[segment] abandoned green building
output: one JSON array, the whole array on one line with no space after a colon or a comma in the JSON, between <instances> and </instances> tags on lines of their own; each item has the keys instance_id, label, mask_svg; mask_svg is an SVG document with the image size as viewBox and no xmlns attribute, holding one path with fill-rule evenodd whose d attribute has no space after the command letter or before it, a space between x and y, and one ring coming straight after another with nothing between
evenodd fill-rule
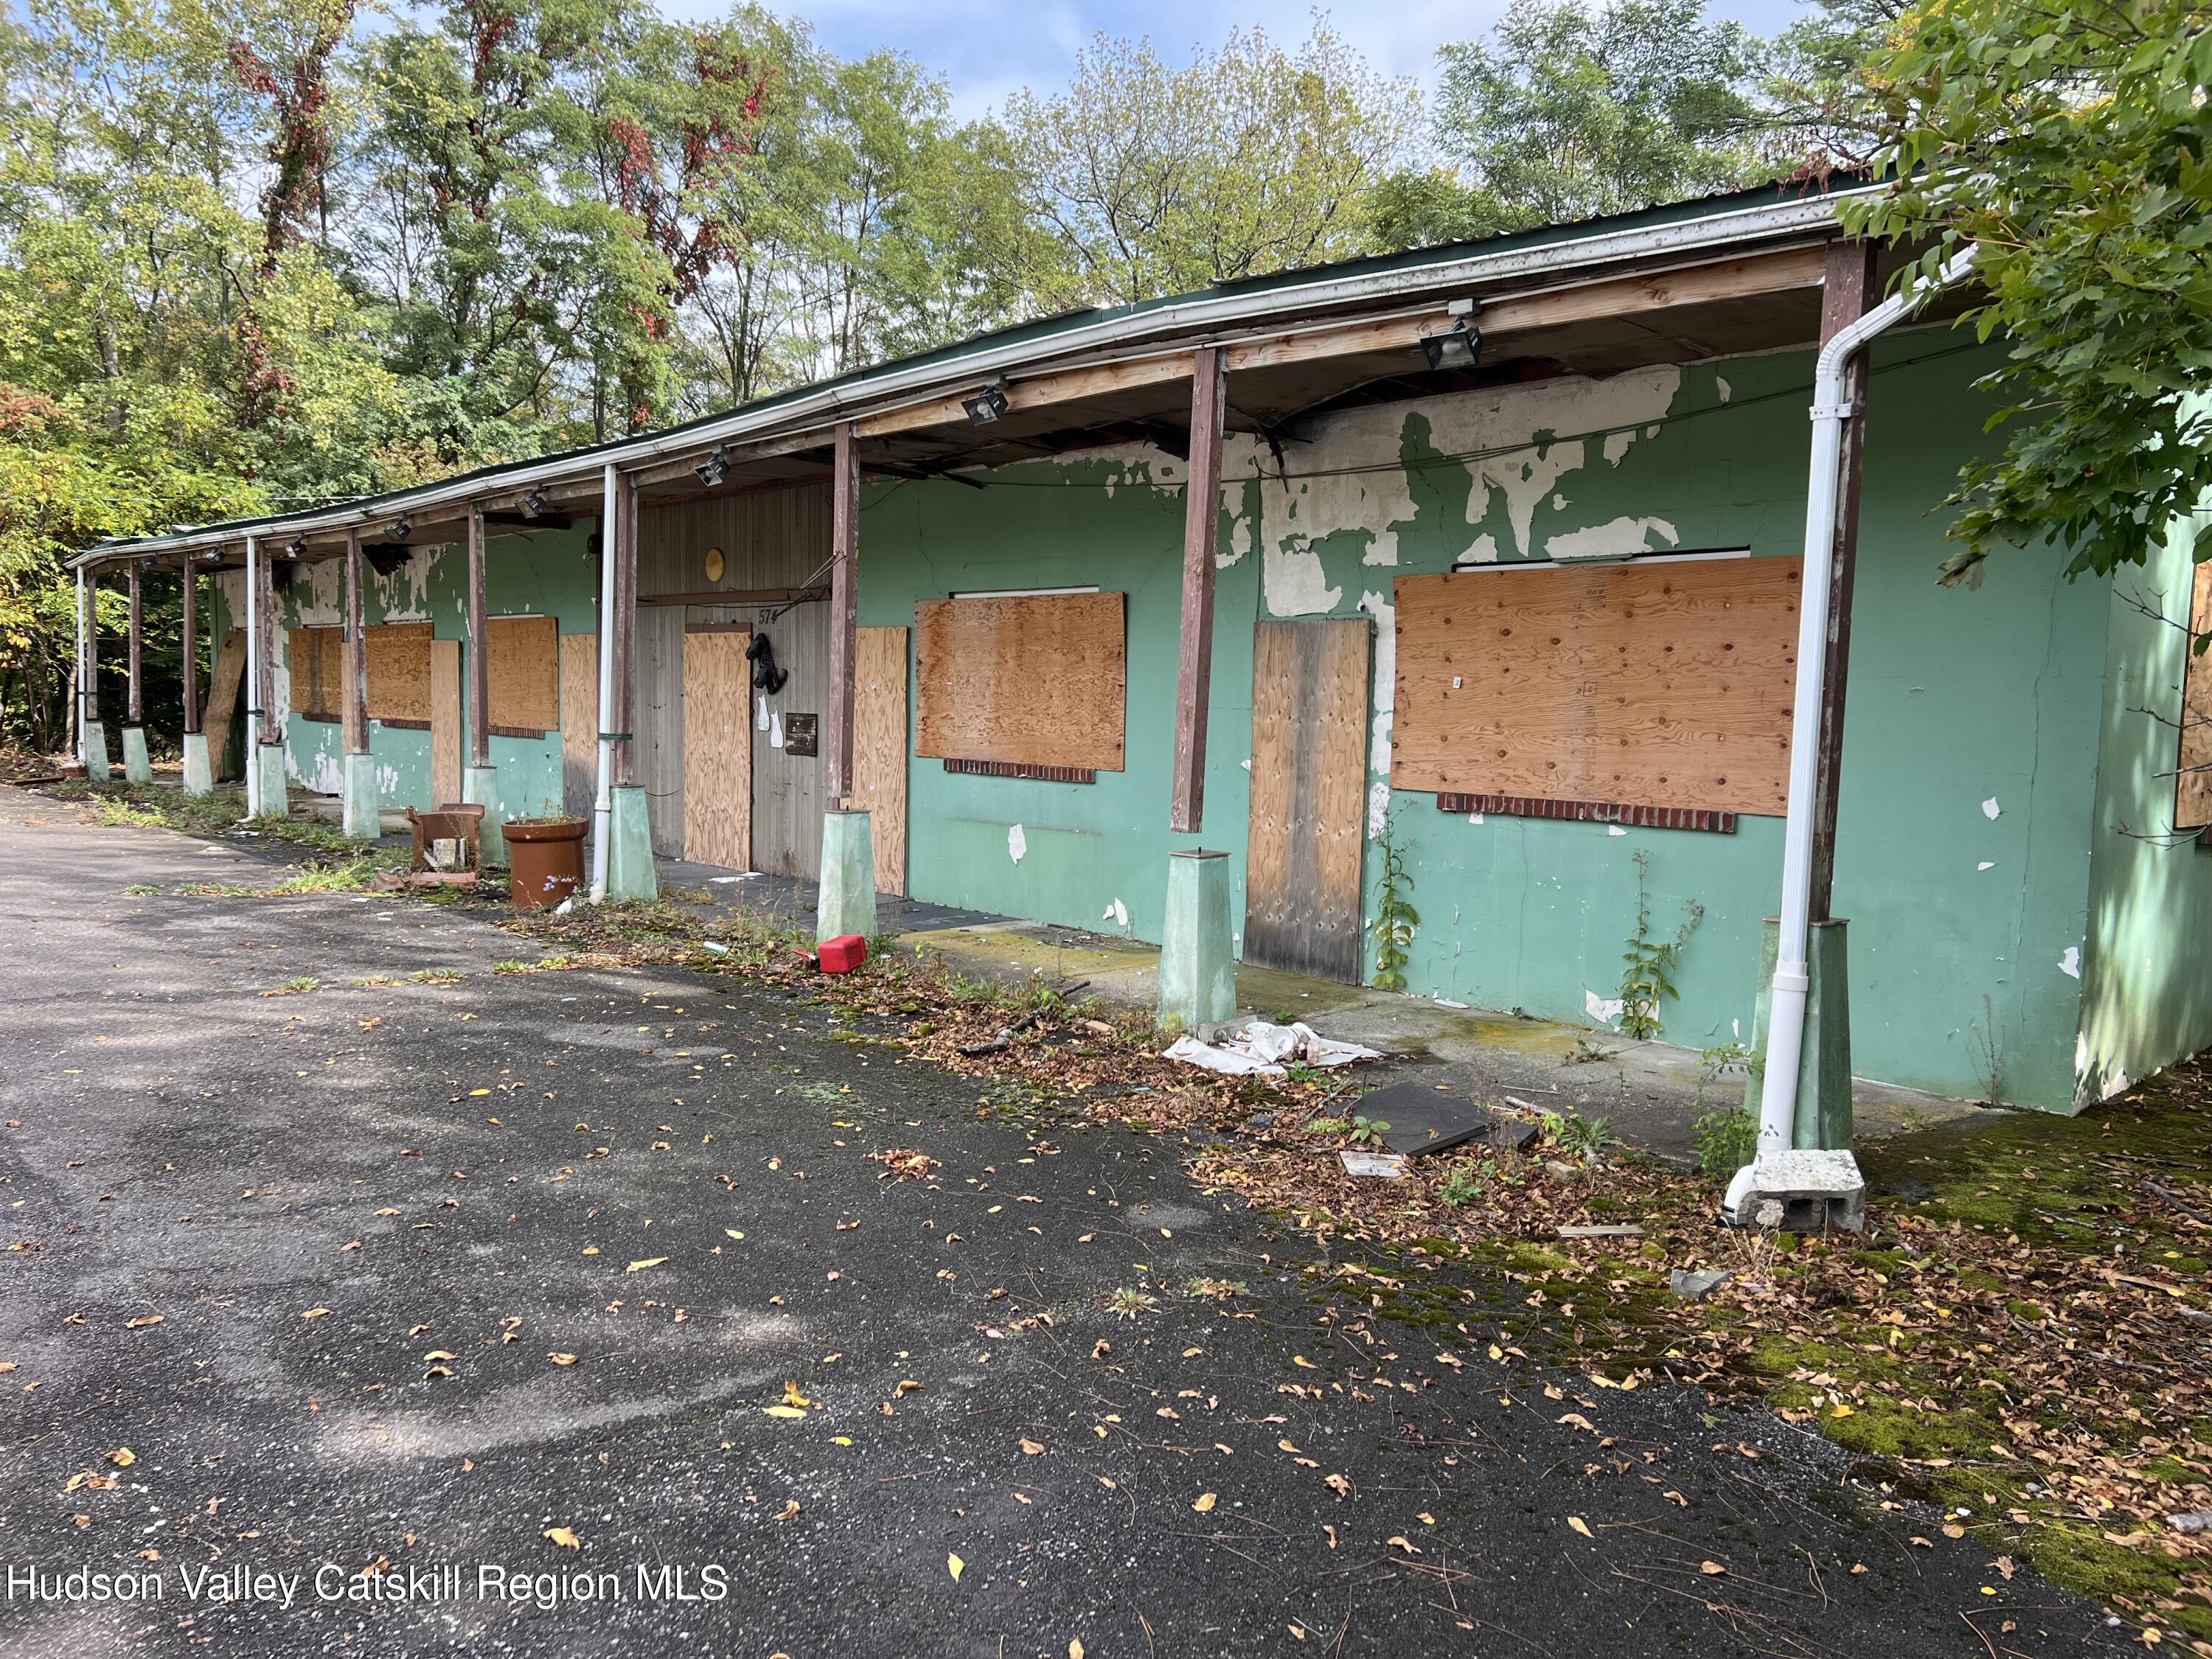
<instances>
[{"instance_id":1,"label":"abandoned green building","mask_svg":"<svg viewBox=\"0 0 2212 1659\"><path fill-rule=\"evenodd\" d=\"M615 896L649 889L654 855L825 880L825 908L861 872L878 890L1161 941L1201 981L1227 957L1351 981L1372 976L1385 884L1419 911L1401 969L1410 994L1605 1027L1619 1022L1628 940L1679 941L1663 1034L1695 1048L1753 1040L1766 918L1781 892L1800 690L1815 352L1877 303L1901 259L1843 240L1831 195L1793 187L1246 282L1158 303L1052 318L665 430L375 497L93 549L77 564L87 583L186 581L210 670L185 708L129 714L186 733L189 785L242 766L258 799L289 787L347 797L348 823L373 832L376 807L479 800L488 818L592 814L597 881ZM1841 580L1819 594L1833 642L1812 686L1839 723L1808 759L1809 919L1849 918L1850 1064L1863 1076L1948 1094L2072 1110L2212 1042L2212 993L2192 954L2212 917L2212 868L2196 832L2212 815L2185 634L2197 593L2186 552L2112 579L2066 580L2064 548L2008 553L1976 591L1939 589L1943 495L1979 444L1999 345L1976 346L1947 295L1875 337L1839 410ZM118 710L85 722L95 769ZM1212 1018L1215 990L1178 985Z\"/></svg>"}]
</instances>

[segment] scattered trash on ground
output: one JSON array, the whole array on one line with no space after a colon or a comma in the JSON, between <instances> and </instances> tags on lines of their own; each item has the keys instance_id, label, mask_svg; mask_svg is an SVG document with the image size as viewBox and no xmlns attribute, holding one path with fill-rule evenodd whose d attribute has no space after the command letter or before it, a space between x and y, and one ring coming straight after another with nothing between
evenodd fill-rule
<instances>
[{"instance_id":1,"label":"scattered trash on ground","mask_svg":"<svg viewBox=\"0 0 2212 1659\"><path fill-rule=\"evenodd\" d=\"M1302 1021L1285 1026L1255 1019L1239 1028L1224 1030L1216 1042L1206 1043L1190 1035L1177 1038L1163 1056L1230 1076L1281 1077L1287 1074L1286 1062L1297 1062L1324 1068L1382 1058L1380 1052L1356 1044L1324 1039Z\"/></svg>"}]
</instances>

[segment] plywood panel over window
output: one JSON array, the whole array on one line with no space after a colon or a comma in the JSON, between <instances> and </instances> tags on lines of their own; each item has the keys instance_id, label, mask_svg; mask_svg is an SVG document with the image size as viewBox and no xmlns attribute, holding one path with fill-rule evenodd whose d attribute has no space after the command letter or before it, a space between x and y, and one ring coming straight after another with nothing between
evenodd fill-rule
<instances>
[{"instance_id":1,"label":"plywood panel over window","mask_svg":"<svg viewBox=\"0 0 2212 1659\"><path fill-rule=\"evenodd\" d=\"M1795 557L1618 563L1583 568L1500 569L1397 579L1397 659L1391 781L1395 788L1779 814L1784 813L1802 560Z\"/></svg>"},{"instance_id":2,"label":"plywood panel over window","mask_svg":"<svg viewBox=\"0 0 2212 1659\"><path fill-rule=\"evenodd\" d=\"M490 617L488 623L488 673L489 723L495 732L537 736L560 727L559 647L557 620L550 617Z\"/></svg>"},{"instance_id":3,"label":"plywood panel over window","mask_svg":"<svg viewBox=\"0 0 2212 1659\"><path fill-rule=\"evenodd\" d=\"M294 712L304 720L333 721L342 719L343 690L343 633L341 628L324 626L289 629L286 659L291 682L290 699Z\"/></svg>"},{"instance_id":4,"label":"plywood panel over window","mask_svg":"<svg viewBox=\"0 0 2212 1659\"><path fill-rule=\"evenodd\" d=\"M2190 653L2185 660L2174 822L2177 830L2197 829L2212 823L2212 652L2200 657L2194 651L2194 639L2212 629L2212 564L2199 564L2195 568L2190 626Z\"/></svg>"},{"instance_id":5,"label":"plywood panel over window","mask_svg":"<svg viewBox=\"0 0 2212 1659\"><path fill-rule=\"evenodd\" d=\"M374 625L365 629L368 709L372 719L387 724L402 724L428 727L433 717L431 684L432 624L425 623Z\"/></svg>"},{"instance_id":6,"label":"plywood panel over window","mask_svg":"<svg viewBox=\"0 0 2212 1659\"><path fill-rule=\"evenodd\" d=\"M1017 596L923 601L916 605L917 755L947 759L988 761L1119 771L1124 769L1127 672L1125 594L1115 592Z\"/></svg>"}]
</instances>

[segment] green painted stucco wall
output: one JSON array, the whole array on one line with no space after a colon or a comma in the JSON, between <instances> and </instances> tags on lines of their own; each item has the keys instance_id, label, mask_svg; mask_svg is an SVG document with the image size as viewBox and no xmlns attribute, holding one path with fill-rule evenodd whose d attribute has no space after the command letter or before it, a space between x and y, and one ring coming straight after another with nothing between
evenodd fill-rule
<instances>
[{"instance_id":1,"label":"green painted stucco wall","mask_svg":"<svg viewBox=\"0 0 2212 1659\"><path fill-rule=\"evenodd\" d=\"M2124 568L2112 579L2108 653L2112 666L2106 692L2087 936L2079 964L2085 991L2078 1058L2083 1104L2107 1097L2174 1060L2212 1045L2212 977L2204 971L2203 941L2212 937L2212 849L2193 835L2174 832L2174 799L2184 678L2189 666L2188 624L2193 576L2191 526L2172 537L2148 567Z\"/></svg>"},{"instance_id":2,"label":"green painted stucco wall","mask_svg":"<svg viewBox=\"0 0 2212 1659\"><path fill-rule=\"evenodd\" d=\"M492 537L486 547L486 604L490 616L538 615L554 617L562 634L597 631L596 561L589 550L592 525L586 521L564 530ZM368 570L362 605L368 624L429 622L435 638L462 640L465 674L465 551L457 544L423 549L387 576ZM498 775L497 811L507 818L559 811L562 797L562 746L557 732L537 741L493 734L489 755ZM431 739L428 732L389 728L372 720L370 749L377 762L380 799L386 806L431 807ZM343 745L342 723L304 719L295 710L287 720L288 774L302 785L331 795L340 792ZM280 627L332 626L342 621L342 563L333 561L314 566L305 584L284 581L276 593Z\"/></svg>"},{"instance_id":3,"label":"green painted stucco wall","mask_svg":"<svg viewBox=\"0 0 2212 1659\"><path fill-rule=\"evenodd\" d=\"M1204 836L1167 831L1182 510L1180 462L1133 449L1004 470L987 490L908 482L872 489L863 502L862 623L912 626L915 600L971 590L1090 584L1128 593L1127 770L1085 787L946 775L936 760L914 761L909 797L909 888L919 897L1158 939L1168 852L1200 842L1235 854L1233 912L1242 917L1253 623L1263 617L1371 616L1378 623L1370 764L1376 786L1388 778L1394 577L1589 544L1658 550L1748 548L1753 557L1802 551L1810 354L1790 353L1379 407L1332 417L1286 451L1290 483L1255 477L1266 452L1232 441L1225 473ZM2074 1098L2081 981L2060 964L2085 939L2109 603L2102 585L2065 583L2057 552L2008 555L1978 591L1938 589L1942 500L1987 411L1970 382L1989 360L1937 332L1885 342L1873 377L1835 908L1851 925L1856 1068L1863 1075L1958 1096L1998 1095L2015 1103L2064 1109ZM1374 789L1370 830L1388 814L1406 849L1421 924L1407 974L1415 993L1564 1020L1611 1021L1644 854L1655 931L1668 936L1699 906L1663 1018L1668 1038L1699 1048L1751 1035L1761 921L1778 900L1781 821L1745 817L1729 836L1439 813L1432 797ZM1370 915L1381 862L1369 842Z\"/></svg>"}]
</instances>

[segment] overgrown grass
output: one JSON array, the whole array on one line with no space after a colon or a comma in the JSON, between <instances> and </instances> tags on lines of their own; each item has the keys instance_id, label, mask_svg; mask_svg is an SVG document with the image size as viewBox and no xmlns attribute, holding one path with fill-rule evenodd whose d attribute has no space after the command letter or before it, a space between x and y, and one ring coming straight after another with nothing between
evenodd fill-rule
<instances>
[{"instance_id":1,"label":"overgrown grass","mask_svg":"<svg viewBox=\"0 0 2212 1659\"><path fill-rule=\"evenodd\" d=\"M244 819L242 793L224 787L204 798L157 786L70 780L46 787L50 796L88 804L103 826L170 829L191 835L228 840L243 829L260 839L307 849L313 855L302 867L264 886L215 883L185 883L175 890L187 896L271 896L300 894L359 892L372 890L380 877L404 870L408 858L399 850L363 845L322 821L270 813ZM162 890L140 884L129 890L142 894Z\"/></svg>"}]
</instances>

